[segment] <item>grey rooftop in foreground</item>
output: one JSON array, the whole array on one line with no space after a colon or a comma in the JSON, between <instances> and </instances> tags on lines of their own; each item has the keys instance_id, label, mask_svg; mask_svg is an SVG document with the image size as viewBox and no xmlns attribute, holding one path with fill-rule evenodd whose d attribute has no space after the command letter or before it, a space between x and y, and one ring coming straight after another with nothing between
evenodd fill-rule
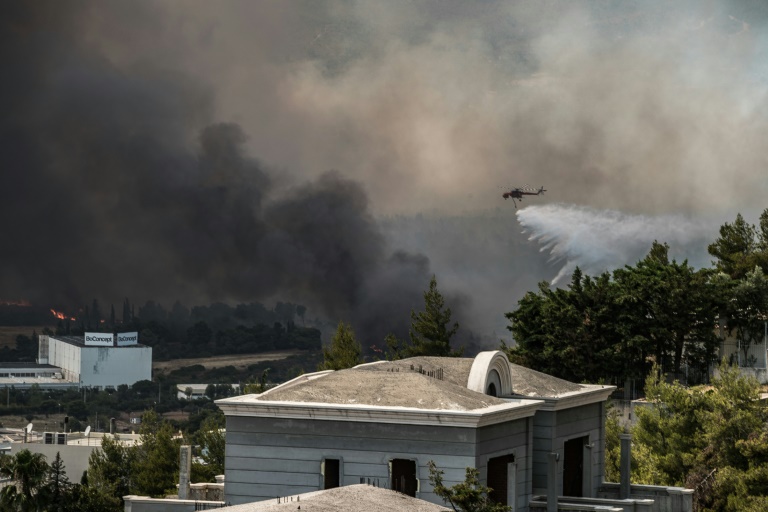
<instances>
[{"instance_id":1,"label":"grey rooftop in foreground","mask_svg":"<svg viewBox=\"0 0 768 512\"><path fill-rule=\"evenodd\" d=\"M258 395L244 395L216 401L226 415L284 418L308 418L328 420L447 425L477 427L534 415L537 408L554 410L605 400L613 387L575 384L510 363L501 351L488 351L471 358L418 357L395 361L382 361L359 365L354 368L336 371L322 371L303 375ZM495 392L487 395L486 391L493 374L499 387Z\"/></svg>"},{"instance_id":2,"label":"grey rooftop in foreground","mask_svg":"<svg viewBox=\"0 0 768 512\"><path fill-rule=\"evenodd\" d=\"M329 372L319 372L308 375L272 389L258 396L257 400L266 401L314 402L340 404L351 404L465 411L480 409L509 402L486 394L479 389L473 389L470 381L473 369L478 367L475 358L415 357L396 361L383 361L359 365L351 369ZM593 387L570 382L505 361L509 368L511 389L505 397L532 398L555 398L585 391ZM397 378L393 380L393 373L397 373Z\"/></svg>"},{"instance_id":3,"label":"grey rooftop in foreground","mask_svg":"<svg viewBox=\"0 0 768 512\"><path fill-rule=\"evenodd\" d=\"M256 400L263 401L320 402L324 403L365 405L387 407L404 407L443 410L466 411L506 404L504 400L476 392L459 385L411 371L403 371L394 376L388 371L372 371L361 366L351 369L336 371L317 379L305 381L285 388L278 387L259 396Z\"/></svg>"},{"instance_id":4,"label":"grey rooftop in foreground","mask_svg":"<svg viewBox=\"0 0 768 512\"><path fill-rule=\"evenodd\" d=\"M342 510L346 512L444 512L450 509L426 501L410 497L398 492L362 484L357 484L303 494L297 496L281 497L278 504L278 498L269 500L220 508L215 510L223 512L271 512L294 511L300 506L302 511L321 512L336 512Z\"/></svg>"}]
</instances>

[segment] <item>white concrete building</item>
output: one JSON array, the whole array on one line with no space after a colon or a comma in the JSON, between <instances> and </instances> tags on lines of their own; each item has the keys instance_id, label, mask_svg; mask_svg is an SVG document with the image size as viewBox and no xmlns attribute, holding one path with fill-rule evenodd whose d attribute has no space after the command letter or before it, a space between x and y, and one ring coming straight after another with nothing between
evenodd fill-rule
<instances>
[{"instance_id":1,"label":"white concrete building","mask_svg":"<svg viewBox=\"0 0 768 512\"><path fill-rule=\"evenodd\" d=\"M60 368L64 380L77 383L82 386L102 388L115 388L122 384L131 385L142 380L151 380L152 356L152 348L136 343L120 345L119 336L117 347L113 341L106 341L112 334L102 335L104 339L99 339L96 344L89 344L88 338L91 333L86 333L85 337L39 335L39 346L38 363L51 365Z\"/></svg>"},{"instance_id":2,"label":"white concrete building","mask_svg":"<svg viewBox=\"0 0 768 512\"><path fill-rule=\"evenodd\" d=\"M49 442L48 433L33 431L28 436L28 442L14 442L9 444L10 448L9 455L16 455L19 451L26 450L44 455L48 464L52 464L58 451L64 464L66 474L71 482L78 482L88 468L90 455L101 447L103 437L109 437L118 441L125 446L134 446L140 442L140 434L120 434L116 436L108 433L95 433L86 434L82 432L52 432L54 442Z\"/></svg>"}]
</instances>

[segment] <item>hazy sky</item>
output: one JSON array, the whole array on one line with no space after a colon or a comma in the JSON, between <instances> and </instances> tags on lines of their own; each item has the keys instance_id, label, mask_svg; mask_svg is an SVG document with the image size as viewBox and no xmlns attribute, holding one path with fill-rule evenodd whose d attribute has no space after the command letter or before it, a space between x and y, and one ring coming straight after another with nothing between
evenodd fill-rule
<instances>
[{"instance_id":1,"label":"hazy sky","mask_svg":"<svg viewBox=\"0 0 768 512\"><path fill-rule=\"evenodd\" d=\"M493 317L498 319L524 291L498 287L500 273L514 273L528 253L502 255L481 278L474 279L472 247L447 256L434 243L379 226L381 218L422 213L453 218L502 207L511 237L526 229L533 249L553 247L568 269L577 263L593 269L633 262L652 239L685 245L716 235L716 227L742 211L752 223L766 206L766 89L768 85L768 8L760 1L545 1L529 2L389 1L183 1L153 2L20 2L5 6L0 31L5 80L0 81L0 150L4 155L0 186L0 298L24 297L72 308L96 296L119 304L122 298L203 301L295 300L379 332L402 325L434 272L469 316L503 299ZM544 185L549 192L515 217L514 206L500 198L504 187ZM493 255L505 240L482 240ZM551 269L532 280L555 278Z\"/></svg>"}]
</instances>

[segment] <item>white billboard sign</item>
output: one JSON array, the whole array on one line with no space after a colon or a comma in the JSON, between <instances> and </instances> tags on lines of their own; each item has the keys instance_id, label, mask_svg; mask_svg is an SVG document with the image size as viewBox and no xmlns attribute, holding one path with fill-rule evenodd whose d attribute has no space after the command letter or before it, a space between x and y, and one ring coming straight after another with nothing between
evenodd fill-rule
<instances>
[{"instance_id":1,"label":"white billboard sign","mask_svg":"<svg viewBox=\"0 0 768 512\"><path fill-rule=\"evenodd\" d=\"M120 346L138 345L138 332L130 332L126 333L117 333L117 345Z\"/></svg>"},{"instance_id":2,"label":"white billboard sign","mask_svg":"<svg viewBox=\"0 0 768 512\"><path fill-rule=\"evenodd\" d=\"M113 346L114 342L114 335L111 333L100 333L86 332L84 336L84 344L87 346Z\"/></svg>"}]
</instances>

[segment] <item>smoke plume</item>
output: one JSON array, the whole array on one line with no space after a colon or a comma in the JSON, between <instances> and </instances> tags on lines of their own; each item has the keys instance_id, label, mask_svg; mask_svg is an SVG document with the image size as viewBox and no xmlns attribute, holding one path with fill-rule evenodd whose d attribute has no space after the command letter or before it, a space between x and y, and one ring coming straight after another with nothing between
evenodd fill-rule
<instances>
[{"instance_id":1,"label":"smoke plume","mask_svg":"<svg viewBox=\"0 0 768 512\"><path fill-rule=\"evenodd\" d=\"M768 8L762 1L609 2L546 0L535 2L432 0L405 2L313 0L215 3L201 0L120 3L83 1L10 3L0 19L0 52L5 78L0 83L0 146L5 171L0 176L0 299L26 298L72 308L95 296L115 303L125 296L170 301L294 300L378 332L388 331L394 315L406 322L434 271L442 290L461 297L456 312L485 324L502 317L537 277L548 279L551 269L533 249L517 245L519 228L512 219L499 234L477 238L475 224L438 220L471 217L502 203L502 187L545 185L550 195L533 200L583 205L581 212L615 211L621 225L646 223L638 238L674 243L657 218L692 218L706 213L721 223L740 211L751 217L764 208L767 118ZM530 233L542 233L565 260L601 268L640 252L640 242L623 238L610 245L607 227L593 244L606 254L575 247L563 214L536 221L531 210L520 211ZM428 237L409 239L408 221L382 228L381 218L417 219L421 213L437 220ZM441 235L450 240L473 240L473 244L440 244Z\"/></svg>"},{"instance_id":2,"label":"smoke plume","mask_svg":"<svg viewBox=\"0 0 768 512\"><path fill-rule=\"evenodd\" d=\"M1 230L4 238L0 269L3 296L19 297L73 311L94 296L114 303L125 297L172 302L287 300L308 304L318 313L349 320L366 328L363 339L377 340L391 330L402 335L411 309L418 306L430 276L428 258L390 249L369 209L367 193L360 184L336 172L326 172L275 190L281 172L247 155L247 135L238 124L214 122L210 109L212 92L183 76L174 76L147 67L129 75L80 40L77 29L83 12L68 13L57 3L51 12L20 4L2 23L2 53L14 79L3 81L4 116L0 122L0 140L9 170L0 177Z\"/></svg>"}]
</instances>

